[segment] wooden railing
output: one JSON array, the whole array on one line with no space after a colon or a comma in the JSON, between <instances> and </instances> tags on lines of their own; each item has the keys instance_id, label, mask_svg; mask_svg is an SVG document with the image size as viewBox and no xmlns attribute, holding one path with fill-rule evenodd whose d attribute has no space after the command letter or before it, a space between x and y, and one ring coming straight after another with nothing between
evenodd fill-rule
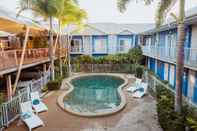
<instances>
[{"instance_id":1,"label":"wooden railing","mask_svg":"<svg viewBox=\"0 0 197 131\"><path fill-rule=\"evenodd\" d=\"M20 59L22 54L22 50L10 50L8 51L0 51L0 71L12 68L17 67L20 61ZM25 52L24 63L23 63L24 65L31 64L42 61L43 60L48 60L49 52L48 53L48 48L39 48L37 49L27 49ZM66 49L57 49L55 53L55 55L57 58L60 54L60 56L65 56L66 52Z\"/></svg>"}]
</instances>

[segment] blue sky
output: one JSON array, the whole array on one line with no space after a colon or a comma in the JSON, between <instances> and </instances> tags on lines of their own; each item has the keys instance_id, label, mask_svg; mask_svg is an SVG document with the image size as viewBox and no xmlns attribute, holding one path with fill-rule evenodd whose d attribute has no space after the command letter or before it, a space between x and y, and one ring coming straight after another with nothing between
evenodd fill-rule
<instances>
[{"instance_id":1,"label":"blue sky","mask_svg":"<svg viewBox=\"0 0 197 131\"><path fill-rule=\"evenodd\" d=\"M154 22L154 18L157 5L157 3L156 2L150 6L146 6L139 2L137 3L133 2L128 5L128 7L127 11L123 14L119 13L116 6L116 0L79 0L79 5L80 3L81 8L85 9L88 13L88 22L105 22L124 23L152 23ZM1 6L7 9L14 11L16 10L17 0L1 0L0 5ZM188 9L192 7L197 6L197 0L187 0L186 5L186 9ZM178 3L173 9L174 12L176 12ZM159 0L154 0L157 1Z\"/></svg>"}]
</instances>

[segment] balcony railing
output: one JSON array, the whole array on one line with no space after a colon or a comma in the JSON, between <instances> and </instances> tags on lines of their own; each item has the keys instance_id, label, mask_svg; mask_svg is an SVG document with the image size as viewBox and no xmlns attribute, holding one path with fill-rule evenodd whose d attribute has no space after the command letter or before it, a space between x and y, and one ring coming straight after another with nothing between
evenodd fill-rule
<instances>
[{"instance_id":1,"label":"balcony railing","mask_svg":"<svg viewBox=\"0 0 197 131\"><path fill-rule=\"evenodd\" d=\"M22 50L10 50L6 51L0 51L0 71L1 71L12 68L18 67L22 53ZM24 65L36 63L44 60L48 60L48 48L39 48L37 49L27 49L25 52L24 61ZM61 56L65 56L66 52L66 49L57 49L55 55L56 57L60 55Z\"/></svg>"},{"instance_id":2,"label":"balcony railing","mask_svg":"<svg viewBox=\"0 0 197 131\"><path fill-rule=\"evenodd\" d=\"M76 46L70 48L71 53L82 53L82 48L78 47L74 47Z\"/></svg>"},{"instance_id":3,"label":"balcony railing","mask_svg":"<svg viewBox=\"0 0 197 131\"><path fill-rule=\"evenodd\" d=\"M164 47L150 46L142 46L143 53L144 55L152 57L161 59L161 60L173 62L175 63L176 61L176 49L175 47L169 48ZM184 61L185 65L190 66L197 68L197 48L184 48Z\"/></svg>"}]
</instances>

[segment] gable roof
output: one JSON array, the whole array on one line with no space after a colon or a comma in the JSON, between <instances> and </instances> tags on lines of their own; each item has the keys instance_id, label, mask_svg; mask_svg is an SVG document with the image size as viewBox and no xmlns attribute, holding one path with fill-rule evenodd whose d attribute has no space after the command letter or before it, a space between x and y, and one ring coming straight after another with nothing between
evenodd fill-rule
<instances>
[{"instance_id":1,"label":"gable roof","mask_svg":"<svg viewBox=\"0 0 197 131\"><path fill-rule=\"evenodd\" d=\"M141 32L143 32L154 27L154 24L125 24L109 23L88 23L82 31L76 32L72 34L75 35L99 35L116 34L125 34L123 35L137 34Z\"/></svg>"}]
</instances>

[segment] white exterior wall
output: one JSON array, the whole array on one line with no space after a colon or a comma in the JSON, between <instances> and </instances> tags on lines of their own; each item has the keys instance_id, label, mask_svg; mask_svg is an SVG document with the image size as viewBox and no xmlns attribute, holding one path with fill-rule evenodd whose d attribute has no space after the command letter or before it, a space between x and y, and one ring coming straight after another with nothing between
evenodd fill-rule
<instances>
[{"instance_id":1,"label":"white exterior wall","mask_svg":"<svg viewBox=\"0 0 197 131\"><path fill-rule=\"evenodd\" d=\"M108 38L108 54L115 54L117 51L117 36L115 35L109 35Z\"/></svg>"},{"instance_id":2,"label":"white exterior wall","mask_svg":"<svg viewBox=\"0 0 197 131\"><path fill-rule=\"evenodd\" d=\"M188 75L188 82L189 80L188 85L188 96L189 100L192 100L193 96L193 94L195 83L195 71L189 70L189 75L188 73L189 77Z\"/></svg>"},{"instance_id":3,"label":"white exterior wall","mask_svg":"<svg viewBox=\"0 0 197 131\"><path fill-rule=\"evenodd\" d=\"M169 83L174 86L175 75L174 71L175 73L175 66L174 65L170 65L170 70L169 79Z\"/></svg>"},{"instance_id":4,"label":"white exterior wall","mask_svg":"<svg viewBox=\"0 0 197 131\"><path fill-rule=\"evenodd\" d=\"M169 66L168 68L169 64L167 63L165 63L164 66L164 80L168 80L168 72L169 68L168 70Z\"/></svg>"},{"instance_id":5,"label":"white exterior wall","mask_svg":"<svg viewBox=\"0 0 197 131\"><path fill-rule=\"evenodd\" d=\"M83 36L83 50L85 55L92 55L92 36Z\"/></svg>"},{"instance_id":6,"label":"white exterior wall","mask_svg":"<svg viewBox=\"0 0 197 131\"><path fill-rule=\"evenodd\" d=\"M197 48L197 25L192 25L192 30L191 43L191 48Z\"/></svg>"}]
</instances>

